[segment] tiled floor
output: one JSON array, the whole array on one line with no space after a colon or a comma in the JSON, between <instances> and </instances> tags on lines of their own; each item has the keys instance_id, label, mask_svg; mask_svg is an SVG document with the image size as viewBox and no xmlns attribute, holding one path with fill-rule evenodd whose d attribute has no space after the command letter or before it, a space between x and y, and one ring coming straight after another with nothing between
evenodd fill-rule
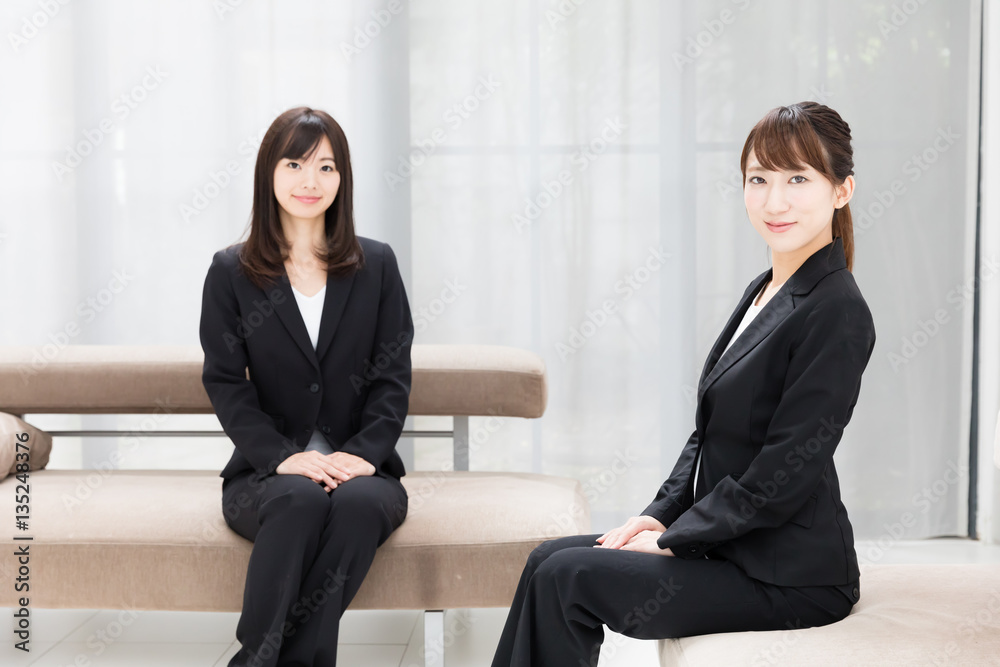
<instances>
[{"instance_id":1,"label":"tiled floor","mask_svg":"<svg viewBox=\"0 0 1000 667\"><path fill-rule=\"evenodd\" d=\"M193 612L125 612L109 610L54 610L32 609L31 653L26 654L13 648L12 632L6 631L0 651L0 666L13 667L224 667L238 648L234 638L238 614ZM422 613L406 611L349 611L342 620L338 664L344 667L418 667L422 666L423 630ZM858 542L857 550L862 563L919 563L1000 562L1000 545L985 545L963 539L938 539L915 542L897 542L882 548L870 542ZM478 667L489 664L506 615L506 609L452 610L445 615L445 626L454 641L447 649L447 667ZM657 667L655 642L636 641L617 635L609 635L602 651L601 667ZM12 628L12 609L0 608L8 627Z\"/></svg>"}]
</instances>

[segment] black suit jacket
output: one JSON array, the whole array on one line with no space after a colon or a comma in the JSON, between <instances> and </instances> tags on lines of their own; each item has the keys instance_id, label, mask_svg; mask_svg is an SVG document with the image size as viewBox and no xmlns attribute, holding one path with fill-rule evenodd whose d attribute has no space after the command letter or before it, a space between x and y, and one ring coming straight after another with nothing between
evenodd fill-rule
<instances>
[{"instance_id":1,"label":"black suit jacket","mask_svg":"<svg viewBox=\"0 0 1000 667\"><path fill-rule=\"evenodd\" d=\"M847 265L840 237L809 257L766 304L726 353L721 354L754 298L773 273L770 269L751 282L712 350L702 372L697 394L696 426L670 475L643 514L655 517L667 527L657 543L681 558L723 558L736 563L752 577L772 584L792 586L844 585L860 578L852 527L842 501L833 456L858 398L861 380L876 341L872 315ZM696 498L692 476L699 448L702 456Z\"/></svg>"},{"instance_id":2,"label":"black suit jacket","mask_svg":"<svg viewBox=\"0 0 1000 667\"><path fill-rule=\"evenodd\" d=\"M242 471L253 470L262 476L271 474L286 457L304 450L318 424L335 451L345 451L370 461L380 474L399 478L406 473L395 448L408 410L413 322L394 253L387 244L358 236L365 258L365 267L350 277L328 277L317 346L314 350L285 272L266 291L255 287L238 268L238 244L215 253L204 284L200 337L205 356L202 381L224 430L236 447L220 476L228 480Z\"/></svg>"}]
</instances>

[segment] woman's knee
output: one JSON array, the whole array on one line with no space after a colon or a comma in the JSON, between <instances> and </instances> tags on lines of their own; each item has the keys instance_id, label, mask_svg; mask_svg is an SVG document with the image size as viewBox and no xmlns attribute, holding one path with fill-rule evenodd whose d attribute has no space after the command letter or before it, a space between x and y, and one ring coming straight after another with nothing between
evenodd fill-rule
<instances>
[{"instance_id":1,"label":"woman's knee","mask_svg":"<svg viewBox=\"0 0 1000 667\"><path fill-rule=\"evenodd\" d=\"M533 549L526 560L525 569L533 573L547 558L558 550L558 548L555 543L559 540L549 540L542 543Z\"/></svg>"},{"instance_id":2,"label":"woman's knee","mask_svg":"<svg viewBox=\"0 0 1000 667\"><path fill-rule=\"evenodd\" d=\"M407 499L405 491L397 481L374 477L358 477L340 485L330 494L331 512L334 517L347 518L351 524L370 526L379 525L387 538L389 532L399 526L405 517L407 509Z\"/></svg>"},{"instance_id":3,"label":"woman's knee","mask_svg":"<svg viewBox=\"0 0 1000 667\"><path fill-rule=\"evenodd\" d=\"M569 550L581 548L593 548L593 540L588 536L571 536L545 541L532 551L527 560L525 570L531 573L537 573L540 568L546 568L546 576L550 576L554 571L568 563L574 562L575 558Z\"/></svg>"},{"instance_id":4,"label":"woman's knee","mask_svg":"<svg viewBox=\"0 0 1000 667\"><path fill-rule=\"evenodd\" d=\"M260 505L259 516L261 522L272 516L279 517L284 521L293 516L295 520L320 523L330 511L330 496L317 482L300 475L280 475L288 479L279 479L274 482L276 488L264 498Z\"/></svg>"}]
</instances>

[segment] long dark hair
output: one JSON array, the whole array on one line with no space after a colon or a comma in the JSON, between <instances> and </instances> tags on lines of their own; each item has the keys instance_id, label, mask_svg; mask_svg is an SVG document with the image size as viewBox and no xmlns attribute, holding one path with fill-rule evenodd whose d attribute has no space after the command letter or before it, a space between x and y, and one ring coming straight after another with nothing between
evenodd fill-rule
<instances>
[{"instance_id":1,"label":"long dark hair","mask_svg":"<svg viewBox=\"0 0 1000 667\"><path fill-rule=\"evenodd\" d=\"M823 175L836 186L841 185L849 175L853 175L853 154L850 127L834 109L812 101L773 108L754 126L746 140L740 160L744 188L746 183L746 169L749 152L752 148L757 159L766 170L794 170L807 164ZM854 246L852 216L848 203L833 212L832 237L842 239L848 271L852 271Z\"/></svg>"},{"instance_id":2,"label":"long dark hair","mask_svg":"<svg viewBox=\"0 0 1000 667\"><path fill-rule=\"evenodd\" d=\"M249 225L249 234L240 252L240 267L251 282L263 289L284 273L284 263L291 246L284 237L274 193L274 172L279 161L284 158L301 159L311 156L325 135L330 142L336 167L341 177L337 195L325 213L325 234L326 248L317 251L317 258L326 264L328 272L334 275L348 275L364 266L363 252L355 234L353 208L353 181L348 142L341 126L326 112L306 107L297 107L284 112L275 119L263 137L255 165L253 203Z\"/></svg>"}]
</instances>

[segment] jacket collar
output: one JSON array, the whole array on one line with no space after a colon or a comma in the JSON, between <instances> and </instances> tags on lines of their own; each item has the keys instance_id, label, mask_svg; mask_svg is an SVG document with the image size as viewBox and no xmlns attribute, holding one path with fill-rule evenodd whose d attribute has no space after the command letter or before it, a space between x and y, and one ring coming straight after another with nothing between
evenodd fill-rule
<instances>
[{"instance_id":1,"label":"jacket collar","mask_svg":"<svg viewBox=\"0 0 1000 667\"><path fill-rule=\"evenodd\" d=\"M842 238L838 237L812 254L771 298L726 352L722 353L752 302L766 283L771 279L773 269L769 269L757 277L744 292L739 305L731 316L712 349L699 382L697 398L700 407L702 397L707 388L734 364L757 345L793 311L799 297L809 294L815 285L829 273L847 267Z\"/></svg>"},{"instance_id":2,"label":"jacket collar","mask_svg":"<svg viewBox=\"0 0 1000 667\"><path fill-rule=\"evenodd\" d=\"M276 282L275 288L285 297L280 300L272 299L277 314L293 339L315 367L319 368L319 361L328 349L341 320L354 280L354 274L344 277L338 277L328 272L326 289L317 344L314 350L293 292L287 272L283 272Z\"/></svg>"}]
</instances>

